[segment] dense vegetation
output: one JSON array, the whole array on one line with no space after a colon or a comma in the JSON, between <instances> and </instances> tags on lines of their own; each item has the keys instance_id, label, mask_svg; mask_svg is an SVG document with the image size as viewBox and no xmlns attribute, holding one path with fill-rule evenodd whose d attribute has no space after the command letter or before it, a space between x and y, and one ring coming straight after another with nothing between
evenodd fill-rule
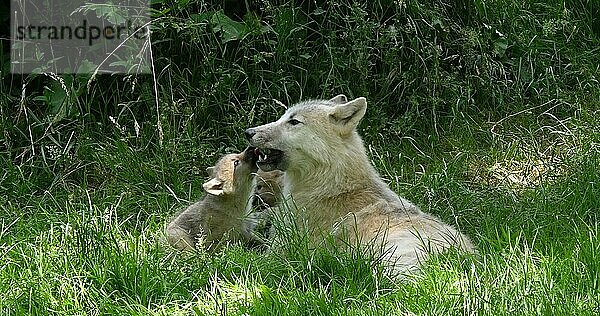
<instances>
[{"instance_id":1,"label":"dense vegetation","mask_svg":"<svg viewBox=\"0 0 600 316\"><path fill-rule=\"evenodd\" d=\"M246 2L226 0L214 4L195 0L153 0L152 46L154 70L151 75L18 75L9 73L8 41L1 41L0 127L0 315L53 314L62 315L313 314L560 314L595 315L600 313L600 246L598 220L600 201L600 2L593 0L492 0L417 0ZM471 235L481 254L475 258L452 254L435 257L414 280L396 281L371 271L375 262L360 254L339 254L335 250L307 251L300 241L277 253L258 254L233 245L217 255L179 253L167 248L162 225L179 209L200 197L205 168L224 153L244 149L243 129L278 118L285 106L306 98L328 98L340 93L367 97L369 108L360 128L375 166L395 191Z\"/></svg>"}]
</instances>

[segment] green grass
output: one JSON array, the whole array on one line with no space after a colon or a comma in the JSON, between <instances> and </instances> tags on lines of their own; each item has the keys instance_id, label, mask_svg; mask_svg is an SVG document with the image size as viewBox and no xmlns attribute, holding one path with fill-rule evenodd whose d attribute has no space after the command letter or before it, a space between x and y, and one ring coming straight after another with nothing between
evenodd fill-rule
<instances>
[{"instance_id":1,"label":"green grass","mask_svg":"<svg viewBox=\"0 0 600 316\"><path fill-rule=\"evenodd\" d=\"M55 76L11 76L3 63L0 75L0 315L314 315L597 315L600 311L600 170L599 7L597 2L582 0L556 1L371 1L366 5L347 1L250 4L250 9L230 1L209 5L201 1L164 1L156 1L155 9L171 9L154 15L156 83L151 76L125 77L102 75L88 86L89 77L62 75L71 93L67 99ZM432 258L419 275L405 281L388 278L368 255L327 249L308 251L299 237L278 252L258 253L233 245L214 255L178 253L166 244L162 227L176 212L201 196L205 169L226 152L244 149L243 129L272 120L284 112L278 101L288 104L310 97L331 97L339 93L368 97L369 109L359 128L375 167L395 191L468 234L480 252L475 258L452 252ZM238 27L238 37L221 33L224 26ZM204 11L220 18L218 23L195 15Z\"/></svg>"},{"instance_id":2,"label":"green grass","mask_svg":"<svg viewBox=\"0 0 600 316\"><path fill-rule=\"evenodd\" d=\"M169 248L162 233L164 223L177 209L198 196L202 176L180 171L181 166L191 167L185 154L178 160L163 154L143 159L135 148L109 136L102 141L82 144L81 153L92 165L89 170L99 170L108 174L102 183L67 183L14 200L9 198L0 206L1 218L0 312L4 315L43 314L132 314L136 315L243 314L340 314L363 315L396 313L403 314L561 314L594 315L600 310L600 247L598 220L600 159L598 123L589 116L569 122L579 130L573 135L558 136L572 141L555 154L567 154L560 170L550 171L537 184L495 182L490 165L506 160L539 159L523 146L513 152L501 150L506 139L500 136L488 147L461 143L465 126L447 132L440 141L421 140L422 156L429 156L427 166L397 155L402 151L373 150L374 163L396 191L418 202L424 209L460 226L476 243L480 253L475 259L452 253L433 258L421 274L410 280L398 281L371 272L373 263L366 257L323 250L311 252L298 245L279 253L259 254L232 245L216 255L179 253ZM18 179L16 187L41 185L33 179L7 171ZM537 139L521 135L519 141L534 145ZM398 142L399 149L411 150L412 143ZM374 143L375 148L385 148L385 144ZM442 153L435 148L450 148Z\"/></svg>"}]
</instances>

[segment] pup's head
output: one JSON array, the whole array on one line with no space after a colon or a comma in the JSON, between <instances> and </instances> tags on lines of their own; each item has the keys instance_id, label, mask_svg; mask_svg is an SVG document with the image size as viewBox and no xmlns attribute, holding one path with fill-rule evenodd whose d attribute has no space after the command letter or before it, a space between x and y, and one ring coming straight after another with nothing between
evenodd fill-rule
<instances>
[{"instance_id":1,"label":"pup's head","mask_svg":"<svg viewBox=\"0 0 600 316\"><path fill-rule=\"evenodd\" d=\"M274 122L260 126L247 129L245 133L251 145L258 148L257 152L259 156L258 165L262 171L278 170L292 170L289 168L301 168L307 165L321 165L332 161L339 152L345 150L348 145L348 138L357 135L355 129L365 113L367 105L366 101L363 97L350 101L343 95L339 95L329 100L312 100L299 103L289 108L280 119Z\"/></svg>"},{"instance_id":2,"label":"pup's head","mask_svg":"<svg viewBox=\"0 0 600 316\"><path fill-rule=\"evenodd\" d=\"M221 158L214 167L208 167L206 170L211 179L202 185L207 193L218 196L231 194L235 194L237 191L246 189L252 184L253 174L258 170L256 163L258 159L255 147L247 147L242 153L236 154L228 154Z\"/></svg>"},{"instance_id":3,"label":"pup's head","mask_svg":"<svg viewBox=\"0 0 600 316\"><path fill-rule=\"evenodd\" d=\"M256 176L257 180L255 189L255 193L259 201L269 206L275 206L278 199L281 195L281 193L283 186L283 172L278 170L269 171L265 171L259 170Z\"/></svg>"}]
</instances>

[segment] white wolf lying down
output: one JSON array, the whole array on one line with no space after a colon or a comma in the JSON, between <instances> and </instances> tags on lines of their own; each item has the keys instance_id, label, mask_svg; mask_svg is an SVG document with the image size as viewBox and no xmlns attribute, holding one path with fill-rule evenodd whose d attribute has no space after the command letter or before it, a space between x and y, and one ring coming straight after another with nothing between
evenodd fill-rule
<instances>
[{"instance_id":1,"label":"white wolf lying down","mask_svg":"<svg viewBox=\"0 0 600 316\"><path fill-rule=\"evenodd\" d=\"M289 204L298 207L294 217L297 226L309 232L313 246L318 246L327 235L331 234L352 244L371 244L380 245L379 250L381 257L398 272L408 272L418 267L420 262L430 254L453 248L475 253L475 249L469 238L434 216L423 212L415 205L394 193L382 180L369 161L363 142L355 128L364 115L367 107L366 98L358 98L348 102L345 96L340 95L330 100L315 100L303 102L290 107L279 120L265 125L247 129L245 133L252 146L258 147L259 159L257 163L261 170L284 170L284 196Z\"/></svg>"}]
</instances>

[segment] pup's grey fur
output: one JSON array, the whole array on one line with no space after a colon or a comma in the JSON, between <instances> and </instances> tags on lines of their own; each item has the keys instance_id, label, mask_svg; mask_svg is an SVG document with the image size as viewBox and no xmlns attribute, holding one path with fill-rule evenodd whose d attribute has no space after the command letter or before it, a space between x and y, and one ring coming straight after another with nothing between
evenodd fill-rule
<instances>
[{"instance_id":1,"label":"pup's grey fur","mask_svg":"<svg viewBox=\"0 0 600 316\"><path fill-rule=\"evenodd\" d=\"M217 249L226 241L235 241L254 242L254 236L245 223L246 218L251 208L251 198L254 187L254 174L257 170L254 148L249 148L240 154L229 154L220 159L216 165L206 169L211 179L202 186L207 193L205 197L187 208L166 226L167 240L171 246L181 250L193 250L200 244L211 252Z\"/></svg>"},{"instance_id":2,"label":"pup's grey fur","mask_svg":"<svg viewBox=\"0 0 600 316\"><path fill-rule=\"evenodd\" d=\"M279 170L267 171L259 170L256 175L256 186L254 191L255 197L255 207L261 210L276 206L276 205L282 194L283 182L283 172Z\"/></svg>"}]
</instances>

